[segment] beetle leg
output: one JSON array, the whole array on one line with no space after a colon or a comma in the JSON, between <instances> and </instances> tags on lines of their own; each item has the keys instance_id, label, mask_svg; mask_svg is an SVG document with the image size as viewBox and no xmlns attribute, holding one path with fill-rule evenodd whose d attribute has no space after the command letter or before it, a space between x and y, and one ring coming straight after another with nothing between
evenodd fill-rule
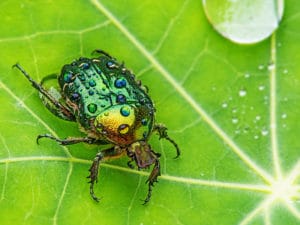
<instances>
[{"instance_id":1,"label":"beetle leg","mask_svg":"<svg viewBox=\"0 0 300 225\"><path fill-rule=\"evenodd\" d=\"M134 143L127 148L127 154L131 159L131 160L136 162L138 169L143 169L148 168L152 165L154 164L154 166L146 182L147 184L148 182L148 193L146 199L145 199L143 204L146 204L150 200L154 183L157 182L157 177L160 176L160 165L159 160L160 154L156 153L152 150L150 145L143 141L139 141L139 142Z\"/></svg>"},{"instance_id":2,"label":"beetle leg","mask_svg":"<svg viewBox=\"0 0 300 225\"><path fill-rule=\"evenodd\" d=\"M58 101L41 85L43 84L40 84L33 80L27 72L17 63L18 64L13 65L13 67L15 67L20 70L23 74L29 81L35 89L36 89L44 96L57 108L58 108L65 117L69 119L67 120L75 121L75 117L73 113L65 106Z\"/></svg>"},{"instance_id":3,"label":"beetle leg","mask_svg":"<svg viewBox=\"0 0 300 225\"><path fill-rule=\"evenodd\" d=\"M151 197L152 193L152 189L154 185L155 182L158 182L157 179L158 176L160 176L160 164L158 158L156 158L154 167L153 168L150 175L149 176L146 182L147 184L148 182L148 193L146 199L144 201L143 205L147 204L149 201Z\"/></svg>"},{"instance_id":4,"label":"beetle leg","mask_svg":"<svg viewBox=\"0 0 300 225\"><path fill-rule=\"evenodd\" d=\"M89 170L90 171L90 175L86 178L90 178L90 182L89 180L90 186L90 194L93 199L98 202L99 202L100 199L97 197L96 196L94 192L94 184L98 182L98 174L100 162L101 162L109 158L122 156L120 155L124 152L123 149L118 146L114 146L116 147L109 148L105 150L100 151L95 157L91 166Z\"/></svg>"},{"instance_id":5,"label":"beetle leg","mask_svg":"<svg viewBox=\"0 0 300 225\"><path fill-rule=\"evenodd\" d=\"M48 138L57 142L62 145L70 145L79 143L83 142L89 144L97 144L98 142L98 140L90 137L72 137L64 139L60 139L53 136L49 134L41 134L43 135L38 135L36 140L38 144L41 138Z\"/></svg>"},{"instance_id":6,"label":"beetle leg","mask_svg":"<svg viewBox=\"0 0 300 225\"><path fill-rule=\"evenodd\" d=\"M167 127L165 125L161 124L155 124L153 131L154 131L158 132L159 138L160 139L164 138L165 139L169 141L171 143L172 143L176 150L176 154L175 158L178 158L179 157L181 153L178 145L175 141L168 136L167 131Z\"/></svg>"},{"instance_id":7,"label":"beetle leg","mask_svg":"<svg viewBox=\"0 0 300 225\"><path fill-rule=\"evenodd\" d=\"M93 50L92 54L95 54L96 53L104 55L112 59L112 58L108 53L103 50L99 49L94 49L96 50Z\"/></svg>"},{"instance_id":8,"label":"beetle leg","mask_svg":"<svg viewBox=\"0 0 300 225\"><path fill-rule=\"evenodd\" d=\"M57 74L50 74L42 78L41 83L40 81L40 85L42 85L49 80L53 80L53 79L57 80L57 76L58 78Z\"/></svg>"},{"instance_id":9,"label":"beetle leg","mask_svg":"<svg viewBox=\"0 0 300 225\"><path fill-rule=\"evenodd\" d=\"M133 167L132 162L135 160L132 159L127 162L127 166L131 169L134 169L134 165Z\"/></svg>"}]
</instances>

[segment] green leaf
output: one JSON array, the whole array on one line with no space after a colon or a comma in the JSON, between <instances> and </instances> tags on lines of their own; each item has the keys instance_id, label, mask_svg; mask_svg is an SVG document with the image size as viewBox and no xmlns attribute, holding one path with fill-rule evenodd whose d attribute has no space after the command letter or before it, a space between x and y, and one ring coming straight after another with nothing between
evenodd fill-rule
<instances>
[{"instance_id":1,"label":"green leaf","mask_svg":"<svg viewBox=\"0 0 300 225\"><path fill-rule=\"evenodd\" d=\"M299 190L300 172L299 150L300 146L299 132L300 66L299 5L297 1L290 0L286 6L284 16L277 31L268 39L254 45L237 45L221 37L207 21L200 1L139 1L135 0L121 1L72 1L6 1L1 3L0 46L0 103L0 212L1 224L187 224L220 224L224 225L239 224L300 224ZM150 171L131 170L127 166L128 157L107 162L101 165L99 181L95 189L97 195L104 198L97 204L89 197L88 170L95 154L106 146L90 146L81 144L63 147L49 140L41 140L38 146L35 139L38 134L50 133L58 137L82 136L76 124L58 119L43 106L37 93L19 71L10 67L18 61L34 79L39 81L48 74L58 73L63 65L81 56L89 56L93 49L104 49L120 61L124 61L148 87L157 109L156 120L167 125L170 135L180 146L183 155L178 159L173 159L175 151L171 144L153 135L150 141L152 148L161 153L161 169L162 175L153 190L151 202L145 206L141 205L147 193L146 181Z\"/></svg>"}]
</instances>

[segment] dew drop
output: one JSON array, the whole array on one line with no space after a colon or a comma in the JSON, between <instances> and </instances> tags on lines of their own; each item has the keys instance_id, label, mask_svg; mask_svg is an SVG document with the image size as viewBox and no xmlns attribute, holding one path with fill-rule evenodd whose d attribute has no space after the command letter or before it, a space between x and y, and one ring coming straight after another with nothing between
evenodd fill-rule
<instances>
[{"instance_id":1,"label":"dew drop","mask_svg":"<svg viewBox=\"0 0 300 225\"><path fill-rule=\"evenodd\" d=\"M259 65L258 68L260 70L262 70L266 67L263 65Z\"/></svg>"},{"instance_id":2,"label":"dew drop","mask_svg":"<svg viewBox=\"0 0 300 225\"><path fill-rule=\"evenodd\" d=\"M117 94L116 101L117 103L121 103L122 104L126 103L126 96L125 96L121 94L119 94L118 96Z\"/></svg>"},{"instance_id":3,"label":"dew drop","mask_svg":"<svg viewBox=\"0 0 300 225\"><path fill-rule=\"evenodd\" d=\"M126 117L130 115L130 108L127 106L123 106L122 108L121 106L120 112L122 116Z\"/></svg>"},{"instance_id":4,"label":"dew drop","mask_svg":"<svg viewBox=\"0 0 300 225\"><path fill-rule=\"evenodd\" d=\"M228 107L228 103L227 102L223 102L222 104L222 108L227 108Z\"/></svg>"},{"instance_id":5,"label":"dew drop","mask_svg":"<svg viewBox=\"0 0 300 225\"><path fill-rule=\"evenodd\" d=\"M265 129L262 129L261 132L262 136L264 136L268 135L269 131Z\"/></svg>"},{"instance_id":6,"label":"dew drop","mask_svg":"<svg viewBox=\"0 0 300 225\"><path fill-rule=\"evenodd\" d=\"M265 86L263 85L261 85L258 87L259 91L263 91L265 88Z\"/></svg>"},{"instance_id":7,"label":"dew drop","mask_svg":"<svg viewBox=\"0 0 300 225\"><path fill-rule=\"evenodd\" d=\"M255 135L254 138L255 139L257 140L259 137L258 135Z\"/></svg>"},{"instance_id":8,"label":"dew drop","mask_svg":"<svg viewBox=\"0 0 300 225\"><path fill-rule=\"evenodd\" d=\"M89 79L89 85L92 87L96 86L96 84L95 80L91 79L90 81Z\"/></svg>"},{"instance_id":9,"label":"dew drop","mask_svg":"<svg viewBox=\"0 0 300 225\"><path fill-rule=\"evenodd\" d=\"M239 130L235 130L235 134L240 134L242 132Z\"/></svg>"},{"instance_id":10,"label":"dew drop","mask_svg":"<svg viewBox=\"0 0 300 225\"><path fill-rule=\"evenodd\" d=\"M258 115L254 118L258 121L262 118L260 117L262 116Z\"/></svg>"},{"instance_id":11,"label":"dew drop","mask_svg":"<svg viewBox=\"0 0 300 225\"><path fill-rule=\"evenodd\" d=\"M238 118L234 117L232 119L232 123L235 124L237 124L239 122Z\"/></svg>"},{"instance_id":12,"label":"dew drop","mask_svg":"<svg viewBox=\"0 0 300 225\"><path fill-rule=\"evenodd\" d=\"M233 108L232 111L233 114L237 113L237 109L235 108Z\"/></svg>"},{"instance_id":13,"label":"dew drop","mask_svg":"<svg viewBox=\"0 0 300 225\"><path fill-rule=\"evenodd\" d=\"M89 112L91 113L95 113L97 110L97 105L93 103L90 103L87 107Z\"/></svg>"},{"instance_id":14,"label":"dew drop","mask_svg":"<svg viewBox=\"0 0 300 225\"><path fill-rule=\"evenodd\" d=\"M283 119L286 119L287 118L287 114L285 113L281 115L282 120Z\"/></svg>"},{"instance_id":15,"label":"dew drop","mask_svg":"<svg viewBox=\"0 0 300 225\"><path fill-rule=\"evenodd\" d=\"M273 63L268 66L268 70L271 71L275 69L275 65Z\"/></svg>"},{"instance_id":16,"label":"dew drop","mask_svg":"<svg viewBox=\"0 0 300 225\"><path fill-rule=\"evenodd\" d=\"M120 78L116 80L115 83L115 87L120 88L122 88L126 86L126 80L124 78Z\"/></svg>"},{"instance_id":17,"label":"dew drop","mask_svg":"<svg viewBox=\"0 0 300 225\"><path fill-rule=\"evenodd\" d=\"M250 74L248 73L247 73L243 76L246 78L250 78Z\"/></svg>"},{"instance_id":18,"label":"dew drop","mask_svg":"<svg viewBox=\"0 0 300 225\"><path fill-rule=\"evenodd\" d=\"M129 125L127 124L122 124L118 127L118 131L120 134L124 134L128 133L129 129Z\"/></svg>"},{"instance_id":19,"label":"dew drop","mask_svg":"<svg viewBox=\"0 0 300 225\"><path fill-rule=\"evenodd\" d=\"M147 119L143 118L141 121L142 125L145 126L147 125L148 121Z\"/></svg>"},{"instance_id":20,"label":"dew drop","mask_svg":"<svg viewBox=\"0 0 300 225\"><path fill-rule=\"evenodd\" d=\"M283 72L284 74L288 74L288 69L284 69Z\"/></svg>"},{"instance_id":21,"label":"dew drop","mask_svg":"<svg viewBox=\"0 0 300 225\"><path fill-rule=\"evenodd\" d=\"M88 92L90 96L94 95L94 91L93 90L89 90L89 92Z\"/></svg>"},{"instance_id":22,"label":"dew drop","mask_svg":"<svg viewBox=\"0 0 300 225\"><path fill-rule=\"evenodd\" d=\"M236 43L247 44L260 42L270 36L278 26L282 18L284 9L284 0L259 0L255 1L251 0L245 0L241 1L235 0L211 1L207 0L202 0L202 1L207 18L214 28L222 35L226 38Z\"/></svg>"},{"instance_id":23,"label":"dew drop","mask_svg":"<svg viewBox=\"0 0 300 225\"><path fill-rule=\"evenodd\" d=\"M71 101L76 101L80 99L80 94L76 92L75 92L71 94L71 99L70 97Z\"/></svg>"},{"instance_id":24,"label":"dew drop","mask_svg":"<svg viewBox=\"0 0 300 225\"><path fill-rule=\"evenodd\" d=\"M80 64L79 67L82 67L80 68L87 70L85 69L89 69L90 65L89 63L84 62Z\"/></svg>"},{"instance_id":25,"label":"dew drop","mask_svg":"<svg viewBox=\"0 0 300 225\"><path fill-rule=\"evenodd\" d=\"M247 93L248 92L244 89L241 89L239 92L239 96L241 97L245 97Z\"/></svg>"}]
</instances>

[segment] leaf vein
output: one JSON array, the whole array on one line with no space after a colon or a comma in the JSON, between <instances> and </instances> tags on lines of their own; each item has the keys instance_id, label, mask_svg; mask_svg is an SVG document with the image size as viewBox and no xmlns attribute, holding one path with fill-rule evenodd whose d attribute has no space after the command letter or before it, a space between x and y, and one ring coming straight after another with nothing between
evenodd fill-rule
<instances>
[{"instance_id":1,"label":"leaf vein","mask_svg":"<svg viewBox=\"0 0 300 225\"><path fill-rule=\"evenodd\" d=\"M267 172L254 162L254 160L249 157L218 125L206 112L192 97L173 77L159 62L136 38L135 36L131 34L129 30L106 8L103 4L96 0L90 0L98 9L100 11L109 18L110 21L130 40L133 44L153 65L161 74L189 104L203 119L216 133L219 136L228 144L236 155L249 167L265 180L266 182L271 183L273 182L273 178Z\"/></svg>"}]
</instances>

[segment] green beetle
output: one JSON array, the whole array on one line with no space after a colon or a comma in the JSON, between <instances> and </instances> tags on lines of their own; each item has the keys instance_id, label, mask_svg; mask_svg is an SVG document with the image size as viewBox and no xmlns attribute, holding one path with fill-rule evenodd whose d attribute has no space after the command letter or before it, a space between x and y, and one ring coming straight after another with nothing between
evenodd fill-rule
<instances>
[{"instance_id":1,"label":"green beetle","mask_svg":"<svg viewBox=\"0 0 300 225\"><path fill-rule=\"evenodd\" d=\"M157 132L160 138L164 138L171 142L176 149L176 159L181 154L178 145L167 135L167 129L164 125L155 123L155 109L152 101L148 94L147 88L137 81L131 71L126 68L107 53L101 50L94 50L100 56L93 58L80 58L74 61L70 64L64 65L59 76L53 75L44 78L40 84L33 80L29 75L18 63L13 66L18 68L39 92L45 106L55 115L62 119L78 123L80 128L88 136L82 137L71 137L64 139L60 139L48 134L37 135L37 143L40 138L48 138L54 140L62 145L70 145L80 143L94 144L99 145L110 144L113 146L97 153L89 170L90 172L90 195L95 201L99 201L94 192L94 185L98 178L98 171L100 162L110 158L120 157L125 154L129 157L128 166L133 169L132 161L134 161L139 169L147 168L154 164L152 171L147 179L148 187L148 194L144 201L145 205L150 199L153 186L160 174L160 165L159 160L160 154L155 152L148 143L149 138L152 133ZM46 89L42 83L48 79L58 79L60 89Z\"/></svg>"}]
</instances>

